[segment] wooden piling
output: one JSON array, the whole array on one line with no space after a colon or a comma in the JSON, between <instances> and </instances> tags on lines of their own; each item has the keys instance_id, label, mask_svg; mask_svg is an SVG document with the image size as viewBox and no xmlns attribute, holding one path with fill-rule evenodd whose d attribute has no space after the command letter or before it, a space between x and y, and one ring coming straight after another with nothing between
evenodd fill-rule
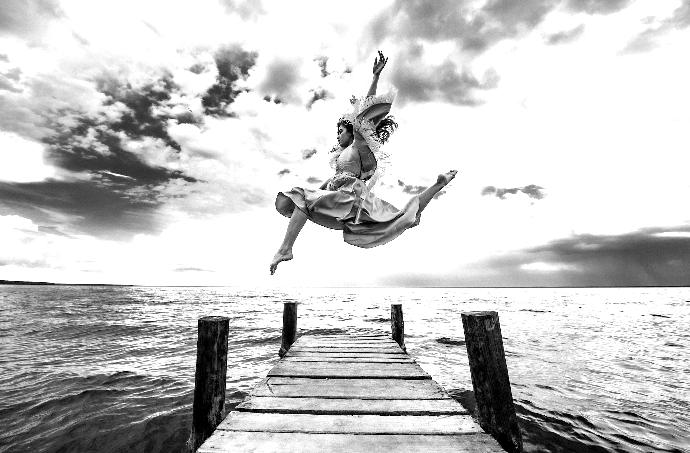
<instances>
[{"instance_id":1,"label":"wooden piling","mask_svg":"<svg viewBox=\"0 0 690 453\"><path fill-rule=\"evenodd\" d=\"M404 322L403 317L402 304L391 304L391 325L392 337L398 344L403 351L406 352L406 347L404 341Z\"/></svg>"},{"instance_id":2,"label":"wooden piling","mask_svg":"<svg viewBox=\"0 0 690 453\"><path fill-rule=\"evenodd\" d=\"M284 302L283 319L283 325L281 342L281 346L279 351L279 355L282 359L289 350L292 344L295 342L297 333L297 302Z\"/></svg>"},{"instance_id":3,"label":"wooden piling","mask_svg":"<svg viewBox=\"0 0 690 453\"><path fill-rule=\"evenodd\" d=\"M196 365L194 399L193 404L193 418L191 434L187 444L190 451L196 451L205 440L212 435L215 429L225 417L224 410L228 344L229 321L227 317L209 316L198 319L197 359Z\"/></svg>"},{"instance_id":4,"label":"wooden piling","mask_svg":"<svg viewBox=\"0 0 690 453\"><path fill-rule=\"evenodd\" d=\"M514 406L505 357L498 315L494 310L486 312L472 312L462 313L462 320L475 398L476 399L480 426L492 435L506 451L513 453L522 452L523 448L521 435Z\"/></svg>"}]
</instances>

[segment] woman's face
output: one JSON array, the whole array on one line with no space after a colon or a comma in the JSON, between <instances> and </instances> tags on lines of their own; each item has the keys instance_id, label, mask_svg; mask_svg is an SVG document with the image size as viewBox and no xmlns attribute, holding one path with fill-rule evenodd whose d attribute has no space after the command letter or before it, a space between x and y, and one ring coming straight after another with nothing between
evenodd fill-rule
<instances>
[{"instance_id":1,"label":"woman's face","mask_svg":"<svg viewBox=\"0 0 690 453\"><path fill-rule=\"evenodd\" d=\"M344 125L338 125L338 144L343 148L345 148L351 144L353 140L353 134L348 131Z\"/></svg>"}]
</instances>

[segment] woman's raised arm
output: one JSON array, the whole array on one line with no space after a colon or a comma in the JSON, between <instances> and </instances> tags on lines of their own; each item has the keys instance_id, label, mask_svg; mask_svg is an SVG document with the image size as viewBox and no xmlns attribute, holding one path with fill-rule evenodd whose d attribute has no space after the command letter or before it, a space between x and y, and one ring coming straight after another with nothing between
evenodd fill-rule
<instances>
[{"instance_id":1,"label":"woman's raised arm","mask_svg":"<svg viewBox=\"0 0 690 453\"><path fill-rule=\"evenodd\" d=\"M384 57L383 53L380 51L378 51L378 57L375 58L373 69L373 79L370 87L368 91L366 96L372 96L376 94L377 85L379 78L379 76L385 66L386 62L387 62L388 58Z\"/></svg>"}]
</instances>

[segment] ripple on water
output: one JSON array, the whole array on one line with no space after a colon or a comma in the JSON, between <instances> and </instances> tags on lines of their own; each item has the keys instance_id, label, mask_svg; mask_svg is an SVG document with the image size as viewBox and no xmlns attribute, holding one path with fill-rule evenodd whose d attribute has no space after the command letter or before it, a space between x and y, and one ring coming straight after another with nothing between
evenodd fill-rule
<instances>
[{"instance_id":1,"label":"ripple on water","mask_svg":"<svg viewBox=\"0 0 690 453\"><path fill-rule=\"evenodd\" d=\"M414 289L337 289L241 290L230 288L162 288L74 287L36 288L0 288L0 336L0 379L0 444L14 451L180 451L189 435L196 349L196 319L206 315L228 316L231 326L228 361L227 402L229 409L241 401L275 363L280 340L282 301L299 301L299 333L311 335L388 331L390 304L403 302L407 347L420 364L463 405L472 407L473 397L460 316L461 311L498 310L513 394L527 452L681 451L686 447L690 422L685 395L690 394L690 361L681 352L690 347L687 289Z\"/></svg>"}]
</instances>

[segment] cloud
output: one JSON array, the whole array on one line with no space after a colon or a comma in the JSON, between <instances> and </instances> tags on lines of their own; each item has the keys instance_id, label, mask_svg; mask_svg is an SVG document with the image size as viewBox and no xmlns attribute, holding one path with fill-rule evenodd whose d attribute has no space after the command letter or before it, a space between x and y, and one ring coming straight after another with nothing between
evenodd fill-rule
<instances>
[{"instance_id":1,"label":"cloud","mask_svg":"<svg viewBox=\"0 0 690 453\"><path fill-rule=\"evenodd\" d=\"M21 72L19 68L13 68L4 72L0 72L0 91L4 90L13 92L18 93L23 91L22 87L18 83L20 80Z\"/></svg>"},{"instance_id":2,"label":"cloud","mask_svg":"<svg viewBox=\"0 0 690 453\"><path fill-rule=\"evenodd\" d=\"M381 12L371 23L369 36L373 47L388 39L415 42L423 41L431 43L446 41L454 41L460 51L482 52L492 45L501 40L514 37L528 32L541 23L548 14L561 6L561 0L525 0L518 2L510 0L491 0L478 4L470 0L419 0L415 1L397 0L391 7ZM631 2L627 0L568 0L565 5L568 10L590 14L610 14L625 8Z\"/></svg>"},{"instance_id":3,"label":"cloud","mask_svg":"<svg viewBox=\"0 0 690 453\"><path fill-rule=\"evenodd\" d=\"M402 192L414 195L422 193L422 192L428 188L428 186L413 185L409 185L400 180L398 180L398 186L402 187Z\"/></svg>"},{"instance_id":4,"label":"cloud","mask_svg":"<svg viewBox=\"0 0 690 453\"><path fill-rule=\"evenodd\" d=\"M326 56L320 56L313 59L316 61L320 69L321 73L321 77L325 78L326 77L330 74L328 70L327 69L328 57Z\"/></svg>"},{"instance_id":5,"label":"cloud","mask_svg":"<svg viewBox=\"0 0 690 453\"><path fill-rule=\"evenodd\" d=\"M566 7L575 12L585 12L588 14L610 14L621 10L628 6L631 2L631 0L568 0L566 3Z\"/></svg>"},{"instance_id":6,"label":"cloud","mask_svg":"<svg viewBox=\"0 0 690 453\"><path fill-rule=\"evenodd\" d=\"M161 231L164 223L157 209L163 203L151 193L136 196L119 187L97 181L66 181L48 180L43 182L25 183L8 183L0 182L0 214L16 214L29 219L43 228L48 228L68 234L83 234L110 239L123 239L139 233L149 233Z\"/></svg>"},{"instance_id":7,"label":"cloud","mask_svg":"<svg viewBox=\"0 0 690 453\"><path fill-rule=\"evenodd\" d=\"M566 44L575 41L583 33L585 28L583 24L582 24L574 28L545 36L545 42L550 45Z\"/></svg>"},{"instance_id":8,"label":"cloud","mask_svg":"<svg viewBox=\"0 0 690 453\"><path fill-rule=\"evenodd\" d=\"M269 63L266 69L266 75L259 87L259 91L265 95L277 96L282 100L290 102L298 101L299 97L295 90L302 80L299 70L301 66L298 61L286 60L278 58Z\"/></svg>"},{"instance_id":9,"label":"cloud","mask_svg":"<svg viewBox=\"0 0 690 453\"><path fill-rule=\"evenodd\" d=\"M577 286L643 286L690 285L690 275L687 271L690 267L690 230L687 225L676 228L652 228L621 235L580 235L554 241L547 244L491 260L486 264L516 280L524 279L545 284L559 284ZM527 277L524 272L532 274Z\"/></svg>"},{"instance_id":10,"label":"cloud","mask_svg":"<svg viewBox=\"0 0 690 453\"><path fill-rule=\"evenodd\" d=\"M233 103L236 97L246 89L238 87L237 82L241 80L246 80L249 75L249 71L255 64L258 53L247 51L236 45L219 48L215 55L215 60L218 72L215 84L210 87L202 99L202 104L204 108L204 112L209 115L226 116L232 116L232 113L227 110L228 106Z\"/></svg>"},{"instance_id":11,"label":"cloud","mask_svg":"<svg viewBox=\"0 0 690 453\"><path fill-rule=\"evenodd\" d=\"M51 0L4 0L0 9L0 36L5 35L10 35L32 40L37 40L48 26L52 20L63 18L64 14L57 1Z\"/></svg>"},{"instance_id":12,"label":"cloud","mask_svg":"<svg viewBox=\"0 0 690 453\"><path fill-rule=\"evenodd\" d=\"M674 10L671 16L653 24L629 42L624 49L622 53L637 53L649 51L657 47L659 38L668 33L675 30L683 30L690 25L690 1L684 0L679 7Z\"/></svg>"},{"instance_id":13,"label":"cloud","mask_svg":"<svg viewBox=\"0 0 690 453\"><path fill-rule=\"evenodd\" d=\"M475 91L496 88L500 76L492 69L480 77L468 70L474 59L502 40L516 38L527 34L541 24L548 14L562 6L561 0L491 0L479 3L469 0L422 0L410 1L398 0L373 18L368 28L367 42L369 51L380 48L386 40L404 48L394 59L395 65L391 70L393 83L400 89L400 101L407 102L443 101L460 105L473 106L482 104ZM568 0L565 6L571 11L584 12L588 14L608 14L621 10L629 4L629 0ZM563 43L574 39L583 32L580 27L546 37L548 44ZM443 45L445 57L440 56L436 44ZM462 69L457 65L460 60L464 63Z\"/></svg>"},{"instance_id":14,"label":"cloud","mask_svg":"<svg viewBox=\"0 0 690 453\"><path fill-rule=\"evenodd\" d=\"M237 14L244 20L257 20L258 17L266 13L261 0L220 0L228 12Z\"/></svg>"},{"instance_id":15,"label":"cloud","mask_svg":"<svg viewBox=\"0 0 690 453\"><path fill-rule=\"evenodd\" d=\"M542 187L533 184L522 187L508 188L497 188L493 186L487 186L481 191L482 196L493 195L503 200L506 199L506 195L510 194L525 193L528 197L539 200L543 199L545 195Z\"/></svg>"},{"instance_id":16,"label":"cloud","mask_svg":"<svg viewBox=\"0 0 690 453\"><path fill-rule=\"evenodd\" d=\"M485 80L481 81L467 71L459 69L453 61L447 60L440 64L434 65L425 64L422 60L423 51L421 45L413 45L408 47L396 57L396 63L392 69L391 79L398 91L398 100L402 105L409 101L416 102L439 101L461 105L474 106L482 102L474 96L474 91L494 88L497 84L497 74L490 72L485 76Z\"/></svg>"},{"instance_id":17,"label":"cloud","mask_svg":"<svg viewBox=\"0 0 690 453\"><path fill-rule=\"evenodd\" d=\"M302 158L306 160L307 159L309 159L314 156L317 152L317 150L315 149L306 149L302 151Z\"/></svg>"},{"instance_id":18,"label":"cloud","mask_svg":"<svg viewBox=\"0 0 690 453\"><path fill-rule=\"evenodd\" d=\"M212 273L216 271L200 268L194 267L181 267L173 269L174 272L197 272Z\"/></svg>"},{"instance_id":19,"label":"cloud","mask_svg":"<svg viewBox=\"0 0 690 453\"><path fill-rule=\"evenodd\" d=\"M326 99L333 98L333 95L324 89L317 89L315 90L310 90L312 96L307 103L306 107L309 111L316 101Z\"/></svg>"}]
</instances>

